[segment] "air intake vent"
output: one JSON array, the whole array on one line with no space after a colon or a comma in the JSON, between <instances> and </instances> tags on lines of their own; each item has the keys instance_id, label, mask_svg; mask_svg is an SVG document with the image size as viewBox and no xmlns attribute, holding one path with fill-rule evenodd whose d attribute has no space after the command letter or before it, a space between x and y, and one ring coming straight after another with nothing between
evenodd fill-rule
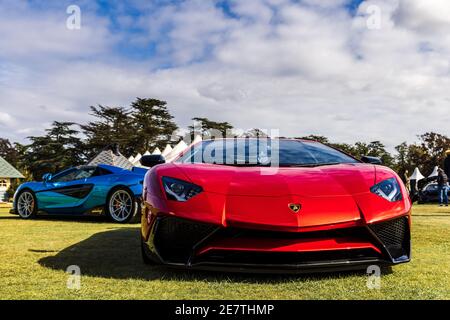
<instances>
[{"instance_id":1,"label":"air intake vent","mask_svg":"<svg viewBox=\"0 0 450 320\"><path fill-rule=\"evenodd\" d=\"M404 217L376 224L371 225L370 228L386 248L394 260L396 260L405 256L409 256L410 246L409 228L408 217Z\"/></svg>"},{"instance_id":2,"label":"air intake vent","mask_svg":"<svg viewBox=\"0 0 450 320\"><path fill-rule=\"evenodd\" d=\"M171 217L163 217L158 220L155 233L155 246L159 254L166 262L177 263L186 263L191 253L194 246L214 231L218 227L211 225L198 223L187 220Z\"/></svg>"}]
</instances>

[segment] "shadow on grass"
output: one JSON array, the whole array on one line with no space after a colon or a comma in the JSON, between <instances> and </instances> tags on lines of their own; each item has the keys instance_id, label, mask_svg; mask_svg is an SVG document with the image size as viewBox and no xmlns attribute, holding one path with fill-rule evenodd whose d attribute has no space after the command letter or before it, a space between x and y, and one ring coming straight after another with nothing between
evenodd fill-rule
<instances>
[{"instance_id":1,"label":"shadow on grass","mask_svg":"<svg viewBox=\"0 0 450 320\"><path fill-rule=\"evenodd\" d=\"M37 216L34 219L26 221L57 221L72 222L95 223L114 223L105 215L70 215L56 214L52 214L46 215L42 214ZM0 220L24 220L17 215L12 214L8 216L0 216ZM135 216L129 223L133 224L136 223L140 223L140 216Z\"/></svg>"},{"instance_id":2,"label":"shadow on grass","mask_svg":"<svg viewBox=\"0 0 450 320\"><path fill-rule=\"evenodd\" d=\"M66 270L69 265L76 265L80 267L82 275L86 275L105 278L149 280L204 281L214 282L225 281L252 283L270 283L287 282L293 280L319 280L327 278L339 278L357 275L365 275L364 271L354 272L325 273L305 275L288 275L246 274L216 272L176 270L161 266L148 266L143 263L141 256L139 228L120 228L98 233L83 241L64 249L54 256L42 258L37 262L45 267L57 270Z\"/></svg>"}]
</instances>

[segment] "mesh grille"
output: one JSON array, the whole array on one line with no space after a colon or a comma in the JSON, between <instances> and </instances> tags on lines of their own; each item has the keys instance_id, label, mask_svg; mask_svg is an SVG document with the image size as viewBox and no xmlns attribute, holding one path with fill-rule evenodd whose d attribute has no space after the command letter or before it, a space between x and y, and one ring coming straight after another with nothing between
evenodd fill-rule
<instances>
[{"instance_id":1,"label":"mesh grille","mask_svg":"<svg viewBox=\"0 0 450 320\"><path fill-rule=\"evenodd\" d=\"M181 219L170 217L164 217L159 220L156 228L154 244L162 258L166 261L170 262L183 263L187 262L194 246L217 228L217 227L211 225L193 222Z\"/></svg>"},{"instance_id":2,"label":"mesh grille","mask_svg":"<svg viewBox=\"0 0 450 320\"><path fill-rule=\"evenodd\" d=\"M394 259L402 256L408 254L409 250L409 226L407 217L401 217L403 218L394 219L389 221L376 224L370 226L371 230L375 233L378 238L384 245Z\"/></svg>"}]
</instances>

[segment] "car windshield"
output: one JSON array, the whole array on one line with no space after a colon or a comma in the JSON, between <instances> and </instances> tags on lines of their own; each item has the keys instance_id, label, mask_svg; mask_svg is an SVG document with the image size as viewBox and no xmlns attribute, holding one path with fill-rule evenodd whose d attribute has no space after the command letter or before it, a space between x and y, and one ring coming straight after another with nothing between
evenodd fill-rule
<instances>
[{"instance_id":1,"label":"car windshield","mask_svg":"<svg viewBox=\"0 0 450 320\"><path fill-rule=\"evenodd\" d=\"M222 139L220 140L210 140L204 141L195 145L176 161L180 163L202 163L217 164L237 166L278 166L282 167L301 166L312 166L329 165L347 163L358 163L357 160L337 150L317 142L309 141L274 139Z\"/></svg>"}]
</instances>

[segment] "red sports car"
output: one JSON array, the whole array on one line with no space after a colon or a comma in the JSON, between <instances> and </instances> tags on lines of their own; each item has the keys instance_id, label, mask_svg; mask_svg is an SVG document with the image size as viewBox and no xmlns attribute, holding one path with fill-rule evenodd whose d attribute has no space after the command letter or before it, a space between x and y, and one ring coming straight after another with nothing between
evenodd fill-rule
<instances>
[{"instance_id":1,"label":"red sports car","mask_svg":"<svg viewBox=\"0 0 450 320\"><path fill-rule=\"evenodd\" d=\"M147 263L192 269L263 272L301 272L343 270L365 268L369 265L389 266L410 261L410 247L411 202L406 189L397 174L389 168L381 166L376 158L365 157L360 161L331 147L313 141L289 139L251 139L224 139L206 140L192 146L173 163L164 163L163 156L150 156L142 158L142 164L151 167L144 180L142 224L141 230L143 259Z\"/></svg>"}]
</instances>

